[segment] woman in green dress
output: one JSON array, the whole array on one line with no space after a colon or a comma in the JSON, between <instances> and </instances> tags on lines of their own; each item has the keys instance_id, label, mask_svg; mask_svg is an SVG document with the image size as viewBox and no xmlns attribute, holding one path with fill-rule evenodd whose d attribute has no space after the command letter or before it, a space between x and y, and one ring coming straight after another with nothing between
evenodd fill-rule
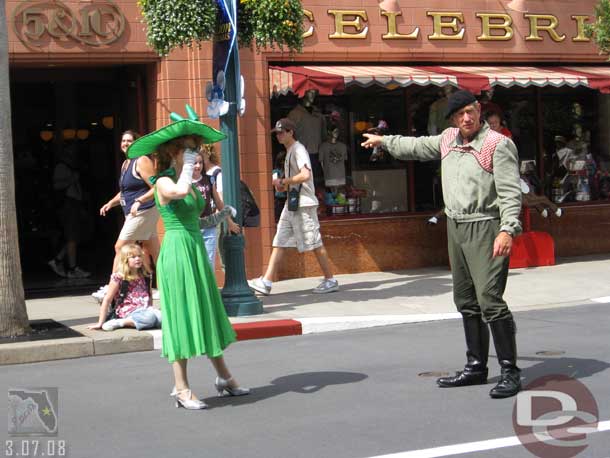
<instances>
[{"instance_id":1,"label":"woman in green dress","mask_svg":"<svg viewBox=\"0 0 610 458\"><path fill-rule=\"evenodd\" d=\"M175 382L175 387L171 394L175 397L176 406L191 409L203 409L208 406L191 392L187 375L187 362L190 357L206 354L217 372L215 387L220 395L238 396L248 394L249 390L239 386L227 367L223 357L223 350L237 338L227 317L200 233L198 218L205 204L202 196L192 185L193 169L198 147L203 143L210 143L223 138L223 134L196 120L191 119L178 121L140 139L146 140L138 145L137 141L132 144L128 153L135 156L154 149L156 176L152 178L155 188L155 201L164 223L165 231L157 266L157 278L163 315L162 354L172 364Z\"/></svg>"}]
</instances>

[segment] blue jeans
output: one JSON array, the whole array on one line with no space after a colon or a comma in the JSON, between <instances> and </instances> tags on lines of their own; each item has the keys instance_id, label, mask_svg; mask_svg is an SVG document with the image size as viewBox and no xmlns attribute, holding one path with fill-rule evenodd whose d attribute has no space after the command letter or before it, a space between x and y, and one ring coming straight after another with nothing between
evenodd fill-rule
<instances>
[{"instance_id":1,"label":"blue jeans","mask_svg":"<svg viewBox=\"0 0 610 458\"><path fill-rule=\"evenodd\" d=\"M157 328L161 327L161 312L157 309L150 307L142 307L137 309L130 314L126 317L133 321L137 330L152 328Z\"/></svg>"},{"instance_id":2,"label":"blue jeans","mask_svg":"<svg viewBox=\"0 0 610 458\"><path fill-rule=\"evenodd\" d=\"M201 229L201 232L206 250L212 270L214 270L215 266L215 260L217 240L217 227L212 227L208 228Z\"/></svg>"}]
</instances>

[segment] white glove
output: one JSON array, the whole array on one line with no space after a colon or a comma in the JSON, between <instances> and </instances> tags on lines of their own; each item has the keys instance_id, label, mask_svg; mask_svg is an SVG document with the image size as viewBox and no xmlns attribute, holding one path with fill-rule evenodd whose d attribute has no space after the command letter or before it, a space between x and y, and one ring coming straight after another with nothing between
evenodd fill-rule
<instances>
[{"instance_id":1,"label":"white glove","mask_svg":"<svg viewBox=\"0 0 610 458\"><path fill-rule=\"evenodd\" d=\"M195 160L198 154L196 150L186 149L183 154L183 165L181 173L179 178L177 184L180 190L186 193L189 191L191 186Z\"/></svg>"}]
</instances>

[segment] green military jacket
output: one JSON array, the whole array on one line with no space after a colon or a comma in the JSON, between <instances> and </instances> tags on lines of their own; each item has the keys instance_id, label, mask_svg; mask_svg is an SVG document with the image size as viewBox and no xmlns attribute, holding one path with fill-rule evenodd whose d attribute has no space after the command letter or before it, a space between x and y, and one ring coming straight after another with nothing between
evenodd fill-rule
<instances>
[{"instance_id":1,"label":"green military jacket","mask_svg":"<svg viewBox=\"0 0 610 458\"><path fill-rule=\"evenodd\" d=\"M444 202L447 217L459 222L469 222L500 218L500 231L505 231L514 236L522 232L519 217L521 210L521 195L517 148L512 140L490 129L486 121L470 143L464 144L457 128L446 128L440 135L424 137L384 136L381 144L395 157L404 160L442 160L441 171Z\"/></svg>"}]
</instances>

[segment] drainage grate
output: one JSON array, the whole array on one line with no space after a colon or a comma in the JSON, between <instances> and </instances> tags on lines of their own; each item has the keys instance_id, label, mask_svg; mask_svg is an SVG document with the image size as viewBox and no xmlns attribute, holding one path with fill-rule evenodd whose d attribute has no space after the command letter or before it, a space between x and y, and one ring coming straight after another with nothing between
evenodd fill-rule
<instances>
[{"instance_id":1,"label":"drainage grate","mask_svg":"<svg viewBox=\"0 0 610 458\"><path fill-rule=\"evenodd\" d=\"M40 320L33 320L29 322L32 332L27 335L16 337L4 337L0 338L0 344L8 343L23 342L46 340L67 338L74 337L82 337L82 334L56 321L47 319Z\"/></svg>"},{"instance_id":2,"label":"drainage grate","mask_svg":"<svg viewBox=\"0 0 610 458\"><path fill-rule=\"evenodd\" d=\"M436 371L430 371L428 372L423 372L418 374L419 377L444 377L449 375L450 374L446 372Z\"/></svg>"}]
</instances>

